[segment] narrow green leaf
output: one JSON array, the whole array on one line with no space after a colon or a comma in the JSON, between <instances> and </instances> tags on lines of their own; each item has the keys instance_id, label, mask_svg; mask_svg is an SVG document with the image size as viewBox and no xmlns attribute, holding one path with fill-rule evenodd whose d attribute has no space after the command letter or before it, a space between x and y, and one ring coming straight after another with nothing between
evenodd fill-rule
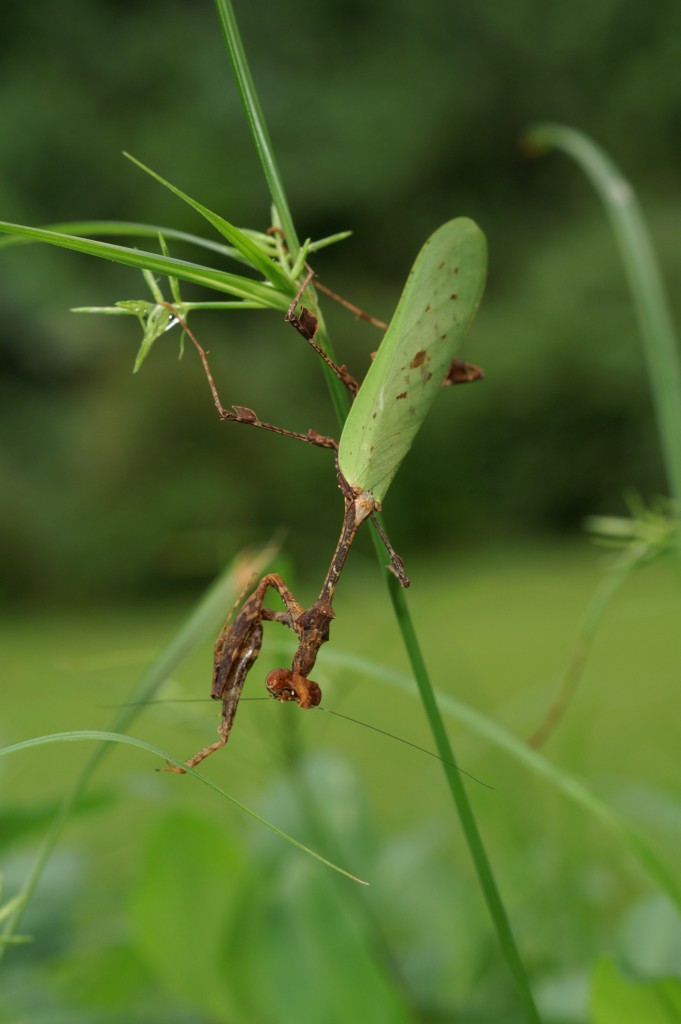
<instances>
[{"instance_id":1,"label":"narrow green leaf","mask_svg":"<svg viewBox=\"0 0 681 1024\"><path fill-rule=\"evenodd\" d=\"M139 300L126 300L112 307L72 307L69 312L78 313L83 313L105 315L138 315L137 311L132 308L133 303L138 306Z\"/></svg>"},{"instance_id":2,"label":"narrow green leaf","mask_svg":"<svg viewBox=\"0 0 681 1024\"><path fill-rule=\"evenodd\" d=\"M110 315L139 315L138 307L142 305L149 306L153 304L145 300L121 300L112 307L105 306L71 307L70 312ZM223 302L181 302L182 309L185 313L194 310L229 311L229 310L264 309L262 303L243 300L228 300Z\"/></svg>"},{"instance_id":3,"label":"narrow green leaf","mask_svg":"<svg viewBox=\"0 0 681 1024\"><path fill-rule=\"evenodd\" d=\"M139 319L143 327L143 337L134 364L133 373L137 373L149 353L152 346L157 339L174 325L176 321L172 312L166 306L152 305L147 314Z\"/></svg>"},{"instance_id":4,"label":"narrow green leaf","mask_svg":"<svg viewBox=\"0 0 681 1024\"><path fill-rule=\"evenodd\" d=\"M168 276L175 276L180 279L260 303L263 308L273 308L286 311L290 304L290 296L279 291L266 284L254 280L190 262L97 240L64 234L58 232L0 221L0 233L16 235L108 260L139 269L145 269Z\"/></svg>"},{"instance_id":5,"label":"narrow green leaf","mask_svg":"<svg viewBox=\"0 0 681 1024\"><path fill-rule=\"evenodd\" d=\"M482 296L486 274L487 254L484 236L475 223L467 218L458 218L443 225L426 242L416 259L389 327L345 423L340 443L339 462L342 473L351 485L370 492L381 502L440 388L443 379L476 312Z\"/></svg>"},{"instance_id":6,"label":"narrow green leaf","mask_svg":"<svg viewBox=\"0 0 681 1024\"><path fill-rule=\"evenodd\" d=\"M237 86L254 143L277 215L278 220L283 229L289 251L293 258L297 255L299 244L295 227L259 100L250 71L231 0L214 0Z\"/></svg>"},{"instance_id":7,"label":"narrow green leaf","mask_svg":"<svg viewBox=\"0 0 681 1024\"><path fill-rule=\"evenodd\" d=\"M193 769L186 766L183 761L143 740L123 734L96 730L78 730L74 731L50 734L25 740L0 749L0 757L5 756L25 750L55 743L68 742L97 741L101 743L119 743L139 748L153 754L165 762L184 768L186 774L195 778L283 839L326 866L352 880L364 885L368 884L304 845L252 810L215 784L212 780Z\"/></svg>"},{"instance_id":8,"label":"narrow green leaf","mask_svg":"<svg viewBox=\"0 0 681 1024\"><path fill-rule=\"evenodd\" d=\"M294 281L298 279L304 269L310 247L311 241L308 237L304 242L300 249L297 257L291 269L291 277Z\"/></svg>"},{"instance_id":9,"label":"narrow green leaf","mask_svg":"<svg viewBox=\"0 0 681 1024\"><path fill-rule=\"evenodd\" d=\"M179 308L183 306L183 303L179 287L179 282L177 278L173 276L169 276L168 280L174 305ZM168 246L164 236L160 231L157 239L159 240L159 245L164 256L168 257L170 255Z\"/></svg>"},{"instance_id":10,"label":"narrow green leaf","mask_svg":"<svg viewBox=\"0 0 681 1024\"><path fill-rule=\"evenodd\" d=\"M284 291L289 291L291 295L295 294L295 286L291 280L251 237L233 225L224 218L196 201L130 154L124 153L128 159L189 205L199 213L236 247L250 265L257 269L276 287Z\"/></svg>"},{"instance_id":11,"label":"narrow green leaf","mask_svg":"<svg viewBox=\"0 0 681 1024\"><path fill-rule=\"evenodd\" d=\"M343 241L352 236L353 232L349 230L345 230L323 238L316 241L311 241L309 245L309 251L314 252L341 241Z\"/></svg>"},{"instance_id":12,"label":"narrow green leaf","mask_svg":"<svg viewBox=\"0 0 681 1024\"><path fill-rule=\"evenodd\" d=\"M681 525L681 358L678 338L664 281L648 227L633 187L604 150L582 132L559 124L539 124L531 128L523 141L528 152L533 155L557 148L573 158L588 178L601 199L611 224L629 286L643 345L658 431L670 492L676 504L676 519ZM677 556L681 558L681 531L678 533Z\"/></svg>"},{"instance_id":13,"label":"narrow green leaf","mask_svg":"<svg viewBox=\"0 0 681 1024\"><path fill-rule=\"evenodd\" d=\"M92 221L88 220L51 223L40 226L45 230L77 236L106 236L157 237L160 232L167 238L183 242L207 249L246 264L244 257L234 248L216 241L165 226L125 221ZM0 239L0 249L14 245L31 244L39 240L35 239L10 235Z\"/></svg>"}]
</instances>

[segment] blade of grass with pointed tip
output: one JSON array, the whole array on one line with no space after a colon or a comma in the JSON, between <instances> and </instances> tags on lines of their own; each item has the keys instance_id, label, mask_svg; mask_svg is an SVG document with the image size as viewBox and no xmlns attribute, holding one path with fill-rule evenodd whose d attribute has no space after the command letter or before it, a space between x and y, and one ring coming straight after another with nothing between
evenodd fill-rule
<instances>
[{"instance_id":1,"label":"blade of grass with pointed tip","mask_svg":"<svg viewBox=\"0 0 681 1024\"><path fill-rule=\"evenodd\" d=\"M105 744L117 743L136 747L151 753L163 760L183 769L186 774L195 778L229 801L280 837L326 866L361 884L369 884L304 845L252 810L215 784L212 780L193 769L186 766L184 762L143 740L122 734L98 730L79 730L45 735L16 743L4 748L0 748L0 757L49 744L64 742L94 741Z\"/></svg>"},{"instance_id":2,"label":"blade of grass with pointed tip","mask_svg":"<svg viewBox=\"0 0 681 1024\"><path fill-rule=\"evenodd\" d=\"M253 140L290 254L294 259L299 249L299 242L283 184L270 140L267 128L241 39L231 0L214 0L237 86L248 122Z\"/></svg>"},{"instance_id":3,"label":"blade of grass with pointed tip","mask_svg":"<svg viewBox=\"0 0 681 1024\"><path fill-rule=\"evenodd\" d=\"M166 306L151 305L147 315L139 318L143 328L143 337L133 367L133 373L137 373L148 355L155 341L170 329L177 322L174 315Z\"/></svg>"},{"instance_id":4,"label":"blade of grass with pointed tip","mask_svg":"<svg viewBox=\"0 0 681 1024\"><path fill-rule=\"evenodd\" d=\"M157 237L159 232L169 239L183 242L213 251L245 264L245 257L234 247L187 232L165 226L126 221L92 221L88 220L51 223L46 225L41 225L44 229L67 234L86 236L108 235L115 236L126 235L134 237ZM315 252L342 241L352 236L352 231L346 230L310 242L309 252ZM17 244L30 244L36 240L12 236L0 237L0 249ZM250 236L263 235L241 227L242 232ZM271 247L275 251L274 239Z\"/></svg>"},{"instance_id":5,"label":"blade of grass with pointed tip","mask_svg":"<svg viewBox=\"0 0 681 1024\"><path fill-rule=\"evenodd\" d=\"M389 327L346 420L340 441L339 462L342 473L351 485L371 492L379 503L383 498L440 388L443 379L476 312L483 293L487 263L487 251L484 236L476 224L468 218L458 218L443 225L427 240L416 259Z\"/></svg>"},{"instance_id":6,"label":"blade of grass with pointed tip","mask_svg":"<svg viewBox=\"0 0 681 1024\"><path fill-rule=\"evenodd\" d=\"M246 262L243 256L234 248L201 236L164 226L125 221L98 221L73 221L52 223L40 226L45 230L77 236L116 236L125 235L133 237L157 237L161 233L168 238L211 250L244 263ZM34 243L36 239L8 235L0 239L0 249L13 245Z\"/></svg>"},{"instance_id":7,"label":"blade of grass with pointed tip","mask_svg":"<svg viewBox=\"0 0 681 1024\"><path fill-rule=\"evenodd\" d=\"M600 197L610 220L622 260L639 326L654 405L658 431L670 492L676 504L676 519L681 523L681 356L668 296L651 237L634 189L605 151L584 133L560 124L540 124L530 128L523 141L530 155L557 148L573 158L587 176ZM676 554L681 558L681 530Z\"/></svg>"},{"instance_id":8,"label":"blade of grass with pointed tip","mask_svg":"<svg viewBox=\"0 0 681 1024\"><path fill-rule=\"evenodd\" d=\"M287 310L290 304L290 297L267 284L195 263L97 240L64 234L58 232L0 221L0 233L15 235L98 257L139 269L145 269L168 276L175 276L180 279L261 303L264 308Z\"/></svg>"},{"instance_id":9,"label":"blade of grass with pointed tip","mask_svg":"<svg viewBox=\"0 0 681 1024\"><path fill-rule=\"evenodd\" d=\"M260 271L277 288L294 295L296 290L294 283L266 253L254 242L250 236L233 225L224 218L199 203L130 154L123 153L129 160L193 208L220 232L243 256L249 265Z\"/></svg>"}]
</instances>

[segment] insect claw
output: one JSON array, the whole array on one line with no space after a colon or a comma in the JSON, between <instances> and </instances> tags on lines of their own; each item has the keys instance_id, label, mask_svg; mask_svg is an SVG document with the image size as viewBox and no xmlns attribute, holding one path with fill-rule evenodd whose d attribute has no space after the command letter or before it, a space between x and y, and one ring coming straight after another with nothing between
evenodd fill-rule
<instances>
[{"instance_id":1,"label":"insect claw","mask_svg":"<svg viewBox=\"0 0 681 1024\"><path fill-rule=\"evenodd\" d=\"M157 768L156 771L161 772L172 772L180 774L186 774L186 769L177 765L166 760L166 768Z\"/></svg>"}]
</instances>

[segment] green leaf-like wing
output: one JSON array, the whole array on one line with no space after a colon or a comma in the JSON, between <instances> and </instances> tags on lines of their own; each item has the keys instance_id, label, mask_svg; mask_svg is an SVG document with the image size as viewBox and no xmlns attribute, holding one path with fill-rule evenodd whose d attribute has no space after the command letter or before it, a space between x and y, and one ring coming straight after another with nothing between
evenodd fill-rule
<instances>
[{"instance_id":1,"label":"green leaf-like wing","mask_svg":"<svg viewBox=\"0 0 681 1024\"><path fill-rule=\"evenodd\" d=\"M341 471L351 485L372 493L378 502L382 500L441 386L442 381L475 314L482 296L486 276L487 252L484 235L472 219L458 218L443 225L427 240L414 263L393 318L347 418L340 441L339 462Z\"/></svg>"}]
</instances>

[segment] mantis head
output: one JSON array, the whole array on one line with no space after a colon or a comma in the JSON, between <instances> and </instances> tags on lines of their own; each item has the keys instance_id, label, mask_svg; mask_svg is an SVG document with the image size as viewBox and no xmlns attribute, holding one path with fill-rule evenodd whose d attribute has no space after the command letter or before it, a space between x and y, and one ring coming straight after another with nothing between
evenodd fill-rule
<instances>
[{"instance_id":1,"label":"mantis head","mask_svg":"<svg viewBox=\"0 0 681 1024\"><path fill-rule=\"evenodd\" d=\"M317 683L290 669L275 669L269 673L266 679L266 686L270 695L283 702L294 701L302 708L317 707L320 703L322 695L320 687Z\"/></svg>"}]
</instances>

